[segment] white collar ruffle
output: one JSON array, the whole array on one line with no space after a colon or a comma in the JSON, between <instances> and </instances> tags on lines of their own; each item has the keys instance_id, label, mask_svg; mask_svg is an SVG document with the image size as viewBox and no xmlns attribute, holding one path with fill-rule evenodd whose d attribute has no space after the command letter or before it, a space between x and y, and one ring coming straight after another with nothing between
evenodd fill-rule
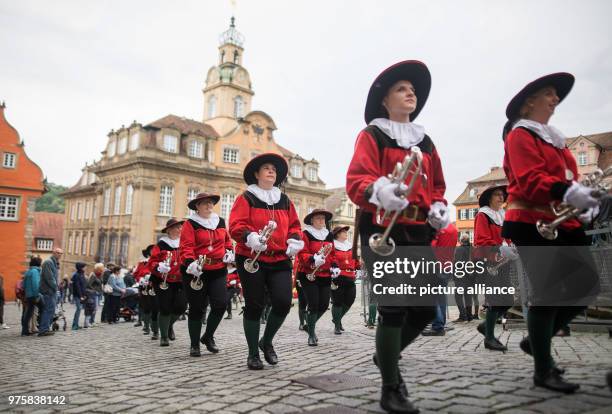
<instances>
[{"instance_id":1,"label":"white collar ruffle","mask_svg":"<svg viewBox=\"0 0 612 414\"><path fill-rule=\"evenodd\" d=\"M494 210L488 206L483 206L477 211L481 212L489 217L496 225L501 226L502 226L504 221L505 215L505 211L503 208L497 211Z\"/></svg>"},{"instance_id":2,"label":"white collar ruffle","mask_svg":"<svg viewBox=\"0 0 612 414\"><path fill-rule=\"evenodd\" d=\"M256 184L252 184L247 187L247 191L253 194L259 199L269 205L273 205L279 202L281 197L281 190L275 186L271 188L273 189L267 190L263 189Z\"/></svg>"},{"instance_id":3,"label":"white collar ruffle","mask_svg":"<svg viewBox=\"0 0 612 414\"><path fill-rule=\"evenodd\" d=\"M173 240L166 236L164 236L160 238L160 241L162 241L169 245L171 248L175 249L179 247L180 239L180 238L175 239Z\"/></svg>"},{"instance_id":4,"label":"white collar ruffle","mask_svg":"<svg viewBox=\"0 0 612 414\"><path fill-rule=\"evenodd\" d=\"M557 148L561 149L565 148L565 144L566 138L564 134L558 129L551 125L547 125L531 120L521 119L513 125L513 129L520 127L523 127L530 130L538 135L541 139Z\"/></svg>"},{"instance_id":5,"label":"white collar ruffle","mask_svg":"<svg viewBox=\"0 0 612 414\"><path fill-rule=\"evenodd\" d=\"M425 136L425 128L422 126L411 122L405 123L392 121L386 118L377 118L373 120L368 124L376 126L393 139L395 139L400 147L408 149L421 143Z\"/></svg>"},{"instance_id":6,"label":"white collar ruffle","mask_svg":"<svg viewBox=\"0 0 612 414\"><path fill-rule=\"evenodd\" d=\"M311 225L305 225L304 230L305 231L307 231L318 240L323 241L328 237L329 231L327 228L317 229L315 228Z\"/></svg>"},{"instance_id":7,"label":"white collar ruffle","mask_svg":"<svg viewBox=\"0 0 612 414\"><path fill-rule=\"evenodd\" d=\"M348 239L343 242L340 241L336 239L334 241L334 246L336 250L343 251L348 251L352 249L352 244Z\"/></svg>"},{"instance_id":8,"label":"white collar ruffle","mask_svg":"<svg viewBox=\"0 0 612 414\"><path fill-rule=\"evenodd\" d=\"M204 227L211 230L215 230L219 223L220 219L217 214L213 212L209 218L205 218L201 216L196 212L192 212L189 219L194 221Z\"/></svg>"}]
</instances>

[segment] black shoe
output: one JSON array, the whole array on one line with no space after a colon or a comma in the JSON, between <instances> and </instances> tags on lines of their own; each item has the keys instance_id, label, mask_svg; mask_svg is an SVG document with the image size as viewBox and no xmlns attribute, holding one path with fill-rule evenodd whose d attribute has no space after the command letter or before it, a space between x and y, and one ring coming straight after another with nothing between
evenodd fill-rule
<instances>
[{"instance_id":1,"label":"black shoe","mask_svg":"<svg viewBox=\"0 0 612 414\"><path fill-rule=\"evenodd\" d=\"M553 369L548 372L550 373L543 376L535 375L533 376L534 384L537 386L543 387L553 391L556 391L568 394L573 393L581 387L577 384L565 381L561 375Z\"/></svg>"},{"instance_id":2,"label":"black shoe","mask_svg":"<svg viewBox=\"0 0 612 414\"><path fill-rule=\"evenodd\" d=\"M227 313L229 314L223 319L232 319L232 314L231 313Z\"/></svg>"},{"instance_id":3,"label":"black shoe","mask_svg":"<svg viewBox=\"0 0 612 414\"><path fill-rule=\"evenodd\" d=\"M341 320L339 323L339 327L340 331L344 332L345 330L343 327Z\"/></svg>"},{"instance_id":4,"label":"black shoe","mask_svg":"<svg viewBox=\"0 0 612 414\"><path fill-rule=\"evenodd\" d=\"M337 324L334 329L334 334L339 335L343 334L341 329Z\"/></svg>"},{"instance_id":5,"label":"black shoe","mask_svg":"<svg viewBox=\"0 0 612 414\"><path fill-rule=\"evenodd\" d=\"M193 345L190 349L190 356L195 357L200 357L201 355L200 348L198 347L193 347Z\"/></svg>"},{"instance_id":6,"label":"black shoe","mask_svg":"<svg viewBox=\"0 0 612 414\"><path fill-rule=\"evenodd\" d=\"M152 340L156 340L159 339L158 332L153 332L153 333L150 339Z\"/></svg>"},{"instance_id":7,"label":"black shoe","mask_svg":"<svg viewBox=\"0 0 612 414\"><path fill-rule=\"evenodd\" d=\"M523 339L519 344L520 349L527 354L531 356L532 356L532 354L529 337L528 336L524 338ZM562 375L567 371L563 368L556 366L558 365L553 365L553 371L555 371L558 375Z\"/></svg>"},{"instance_id":8,"label":"black shoe","mask_svg":"<svg viewBox=\"0 0 612 414\"><path fill-rule=\"evenodd\" d=\"M169 343L168 338L161 338L160 341L160 345L161 347L165 347L169 346Z\"/></svg>"},{"instance_id":9,"label":"black shoe","mask_svg":"<svg viewBox=\"0 0 612 414\"><path fill-rule=\"evenodd\" d=\"M485 348L490 350L506 352L507 351L507 347L503 345L500 341L495 338L491 339L490 340L485 338L484 343Z\"/></svg>"},{"instance_id":10,"label":"black shoe","mask_svg":"<svg viewBox=\"0 0 612 414\"><path fill-rule=\"evenodd\" d=\"M255 355L257 356L249 356L247 360L247 367L251 370L262 370L264 367L259 355Z\"/></svg>"},{"instance_id":11,"label":"black shoe","mask_svg":"<svg viewBox=\"0 0 612 414\"><path fill-rule=\"evenodd\" d=\"M408 392L407 387L400 372L399 368L399 366L397 370L398 376L398 385L402 394L403 394L405 398L408 398ZM378 362L377 354L375 353L373 356L373 361L376 366L379 367ZM398 358L401 359L401 353Z\"/></svg>"},{"instance_id":12,"label":"black shoe","mask_svg":"<svg viewBox=\"0 0 612 414\"><path fill-rule=\"evenodd\" d=\"M472 320L480 320L479 316L477 314L472 316Z\"/></svg>"},{"instance_id":13,"label":"black shoe","mask_svg":"<svg viewBox=\"0 0 612 414\"><path fill-rule=\"evenodd\" d=\"M172 326L170 326L168 332L168 339L172 341L174 341L176 339L174 331Z\"/></svg>"},{"instance_id":14,"label":"black shoe","mask_svg":"<svg viewBox=\"0 0 612 414\"><path fill-rule=\"evenodd\" d=\"M606 376L606 381L608 386L612 391L612 371L609 371Z\"/></svg>"},{"instance_id":15,"label":"black shoe","mask_svg":"<svg viewBox=\"0 0 612 414\"><path fill-rule=\"evenodd\" d=\"M381 395L380 405L386 412L399 413L416 414L420 411L415 407L412 404L402 393L398 385L383 385Z\"/></svg>"},{"instance_id":16,"label":"black shoe","mask_svg":"<svg viewBox=\"0 0 612 414\"><path fill-rule=\"evenodd\" d=\"M51 331L45 331L47 332L38 333L38 335L39 337L50 336L54 335L55 332Z\"/></svg>"},{"instance_id":17,"label":"black shoe","mask_svg":"<svg viewBox=\"0 0 612 414\"><path fill-rule=\"evenodd\" d=\"M298 329L303 331L306 330L306 325L304 324L299 324Z\"/></svg>"},{"instance_id":18,"label":"black shoe","mask_svg":"<svg viewBox=\"0 0 612 414\"><path fill-rule=\"evenodd\" d=\"M315 337L309 335L308 340L308 345L311 346L317 346L318 344L318 343Z\"/></svg>"},{"instance_id":19,"label":"black shoe","mask_svg":"<svg viewBox=\"0 0 612 414\"><path fill-rule=\"evenodd\" d=\"M215 337L207 338L203 336L200 341L203 345L204 344L208 351L212 353L217 353L219 352L219 348L218 348L215 343L214 338Z\"/></svg>"},{"instance_id":20,"label":"black shoe","mask_svg":"<svg viewBox=\"0 0 612 414\"><path fill-rule=\"evenodd\" d=\"M461 317L457 318L457 319L452 322L454 323L462 323L467 322L467 319L463 318L464 317Z\"/></svg>"},{"instance_id":21,"label":"black shoe","mask_svg":"<svg viewBox=\"0 0 612 414\"><path fill-rule=\"evenodd\" d=\"M133 326L135 327L139 327L143 325L141 321L139 321Z\"/></svg>"},{"instance_id":22,"label":"black shoe","mask_svg":"<svg viewBox=\"0 0 612 414\"><path fill-rule=\"evenodd\" d=\"M443 329L439 330L428 329L424 330L423 330L421 334L424 336L445 336L446 331Z\"/></svg>"},{"instance_id":23,"label":"black shoe","mask_svg":"<svg viewBox=\"0 0 612 414\"><path fill-rule=\"evenodd\" d=\"M145 328L144 330L143 328L143 333L144 335L148 335L150 334L150 330L149 328Z\"/></svg>"},{"instance_id":24,"label":"black shoe","mask_svg":"<svg viewBox=\"0 0 612 414\"><path fill-rule=\"evenodd\" d=\"M259 347L262 351L264 354L264 360L271 365L276 365L278 362L278 358L272 345L272 344L265 345L263 342L263 337L259 342Z\"/></svg>"},{"instance_id":25,"label":"black shoe","mask_svg":"<svg viewBox=\"0 0 612 414\"><path fill-rule=\"evenodd\" d=\"M477 331L484 336L486 336L486 331L485 322L483 322L477 325Z\"/></svg>"}]
</instances>

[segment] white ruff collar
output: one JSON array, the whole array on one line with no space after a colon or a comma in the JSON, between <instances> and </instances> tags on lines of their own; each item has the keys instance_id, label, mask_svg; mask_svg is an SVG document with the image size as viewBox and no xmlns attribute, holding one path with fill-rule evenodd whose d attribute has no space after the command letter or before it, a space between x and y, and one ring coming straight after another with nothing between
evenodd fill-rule
<instances>
[{"instance_id":1,"label":"white ruff collar","mask_svg":"<svg viewBox=\"0 0 612 414\"><path fill-rule=\"evenodd\" d=\"M215 230L219 223L220 219L217 214L213 212L209 218L204 218L196 212L192 212L189 218L204 227L211 230Z\"/></svg>"},{"instance_id":2,"label":"white ruff collar","mask_svg":"<svg viewBox=\"0 0 612 414\"><path fill-rule=\"evenodd\" d=\"M178 248L179 247L180 239L181 238L178 238L173 240L166 236L164 236L160 238L161 239L159 240L164 242L174 249Z\"/></svg>"},{"instance_id":3,"label":"white ruff collar","mask_svg":"<svg viewBox=\"0 0 612 414\"><path fill-rule=\"evenodd\" d=\"M315 228L311 225L305 225L305 226L304 230L307 231L318 240L323 241L328 237L329 231L327 228L317 229Z\"/></svg>"},{"instance_id":4,"label":"white ruff collar","mask_svg":"<svg viewBox=\"0 0 612 414\"><path fill-rule=\"evenodd\" d=\"M504 221L505 215L505 211L503 208L497 211L496 211L492 209L488 206L483 206L485 207L481 207L478 211L481 212L489 217L496 225L501 226L502 226Z\"/></svg>"},{"instance_id":5,"label":"white ruff collar","mask_svg":"<svg viewBox=\"0 0 612 414\"><path fill-rule=\"evenodd\" d=\"M339 242L341 241L335 239L334 242L334 246L336 250L343 251L348 251L352 249L352 243L350 243L348 239L343 242Z\"/></svg>"},{"instance_id":6,"label":"white ruff collar","mask_svg":"<svg viewBox=\"0 0 612 414\"><path fill-rule=\"evenodd\" d=\"M281 195L281 191L278 187L274 186L272 189L268 190L263 189L256 184L252 184L247 187L247 191L253 194L259 199L269 205L273 205L279 202Z\"/></svg>"},{"instance_id":7,"label":"white ruff collar","mask_svg":"<svg viewBox=\"0 0 612 414\"><path fill-rule=\"evenodd\" d=\"M565 148L565 142L566 138L562 132L553 126L549 125L545 125L535 121L526 119L522 119L513 125L513 129L519 127L523 127L528 129L537 134L541 139L557 148L561 149Z\"/></svg>"},{"instance_id":8,"label":"white ruff collar","mask_svg":"<svg viewBox=\"0 0 612 414\"><path fill-rule=\"evenodd\" d=\"M396 140L399 146L406 149L409 149L414 146L419 144L424 138L425 134L425 130L423 126L411 122L403 123L392 121L386 118L377 118L372 120L369 125L373 125L379 128L390 137Z\"/></svg>"}]
</instances>

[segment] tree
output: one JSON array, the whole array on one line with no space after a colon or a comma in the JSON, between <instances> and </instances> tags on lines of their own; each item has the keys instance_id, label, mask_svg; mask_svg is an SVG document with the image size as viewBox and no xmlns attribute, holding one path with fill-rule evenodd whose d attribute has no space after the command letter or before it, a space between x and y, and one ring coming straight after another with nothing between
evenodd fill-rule
<instances>
[{"instance_id":1,"label":"tree","mask_svg":"<svg viewBox=\"0 0 612 414\"><path fill-rule=\"evenodd\" d=\"M60 194L68 188L64 186L51 183L46 184L48 191L44 195L37 200L35 207L35 211L40 212L44 212L63 213L65 208L65 204L63 198L60 197Z\"/></svg>"}]
</instances>

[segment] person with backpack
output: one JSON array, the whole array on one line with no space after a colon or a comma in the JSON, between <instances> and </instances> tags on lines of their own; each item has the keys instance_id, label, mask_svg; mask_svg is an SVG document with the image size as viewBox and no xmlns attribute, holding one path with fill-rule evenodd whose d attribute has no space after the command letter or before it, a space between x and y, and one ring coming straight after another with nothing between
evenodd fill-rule
<instances>
[{"instance_id":1,"label":"person with backpack","mask_svg":"<svg viewBox=\"0 0 612 414\"><path fill-rule=\"evenodd\" d=\"M39 257L31 257L29 265L29 269L25 274L21 284L21 288L19 294L22 295L23 310L21 323L22 327L21 336L28 336L32 334L29 327L35 308L38 308L40 314L41 313L43 304L39 289L40 287L40 276L42 259Z\"/></svg>"}]
</instances>

